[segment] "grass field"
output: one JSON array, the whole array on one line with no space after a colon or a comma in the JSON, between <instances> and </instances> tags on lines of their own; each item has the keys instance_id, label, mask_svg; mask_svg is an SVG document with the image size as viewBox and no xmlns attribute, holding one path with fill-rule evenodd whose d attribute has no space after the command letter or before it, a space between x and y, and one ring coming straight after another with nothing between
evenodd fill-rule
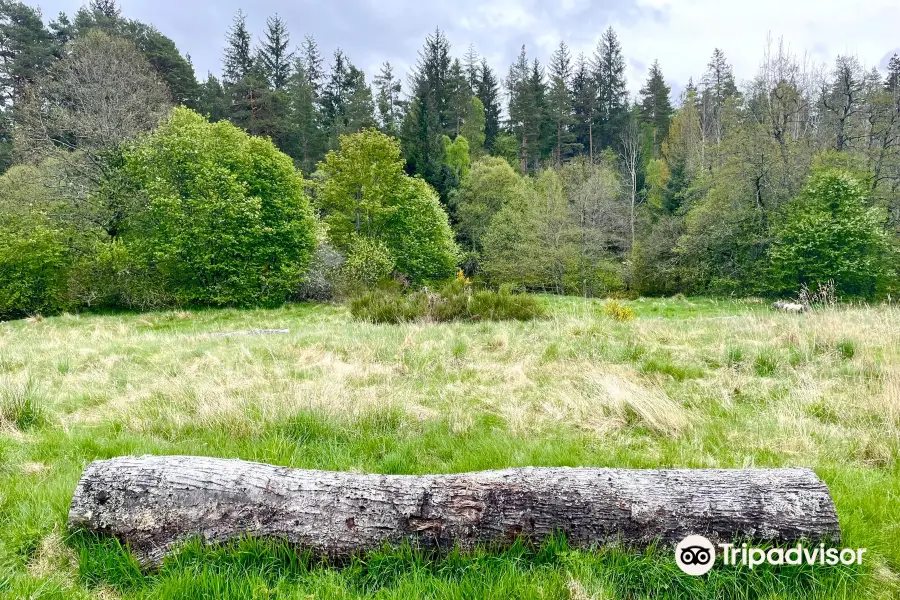
<instances>
[{"instance_id":1,"label":"grass field","mask_svg":"<svg viewBox=\"0 0 900 600\"><path fill-rule=\"evenodd\" d=\"M273 310L232 310L64 316L0 324L0 598L570 598L574 600L626 598L900 598L900 309L886 306L827 309L804 315L775 314L763 302L667 299L629 302L638 318L619 323L604 315L602 301L547 297L549 319L527 323L371 325L352 322L343 306L295 305ZM831 486L847 546L868 548L863 567L716 568L704 578L681 575L667 549L574 551L559 539L542 547L436 557L405 548L373 553L336 568L278 544L248 540L215 549L190 545L154 573L140 573L126 552L111 542L71 536L64 530L68 504L83 467L93 459L145 453L234 457L296 467L390 473L454 472L514 466L719 467L810 466ZM213 337L209 333L252 328L290 328L290 334L253 337Z\"/></svg>"}]
</instances>

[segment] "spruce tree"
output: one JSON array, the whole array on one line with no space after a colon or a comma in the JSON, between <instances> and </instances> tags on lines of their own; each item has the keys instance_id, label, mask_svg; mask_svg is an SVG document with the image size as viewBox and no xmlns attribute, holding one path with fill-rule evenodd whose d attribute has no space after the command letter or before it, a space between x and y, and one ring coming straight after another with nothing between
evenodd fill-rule
<instances>
[{"instance_id":1,"label":"spruce tree","mask_svg":"<svg viewBox=\"0 0 900 600\"><path fill-rule=\"evenodd\" d=\"M509 126L519 143L520 168L523 175L528 172L530 164L534 164L541 154L541 135L543 100L543 72L538 62L529 63L524 44L516 61L510 68L506 83L506 88L509 95Z\"/></svg>"},{"instance_id":2,"label":"spruce tree","mask_svg":"<svg viewBox=\"0 0 900 600\"><path fill-rule=\"evenodd\" d=\"M572 85L573 71L570 52L565 42L561 42L552 57L550 64L550 86L548 96L549 115L552 120L554 129L553 153L556 164L559 165L576 153L579 147L571 130L571 126L574 122Z\"/></svg>"},{"instance_id":3,"label":"spruce tree","mask_svg":"<svg viewBox=\"0 0 900 600\"><path fill-rule=\"evenodd\" d=\"M287 50L290 44L290 36L284 21L277 14L267 19L266 37L259 50L259 54L271 87L277 90L282 90L285 86L289 77L294 53Z\"/></svg>"},{"instance_id":4,"label":"spruce tree","mask_svg":"<svg viewBox=\"0 0 900 600\"><path fill-rule=\"evenodd\" d=\"M293 159L302 172L309 173L314 171L318 162L325 154L325 142L321 125L320 113L317 107L317 94L306 71L307 63L305 58L296 58L292 72L286 87L290 140L285 150Z\"/></svg>"},{"instance_id":5,"label":"spruce tree","mask_svg":"<svg viewBox=\"0 0 900 600\"><path fill-rule=\"evenodd\" d=\"M398 136L401 123L404 103L401 99L402 85L399 79L395 79L392 66L389 62L385 62L382 66L380 73L374 77L375 99L379 128L385 134L396 137Z\"/></svg>"},{"instance_id":6,"label":"spruce tree","mask_svg":"<svg viewBox=\"0 0 900 600\"><path fill-rule=\"evenodd\" d=\"M461 63L458 59L454 59L448 74L448 79L447 83L448 87L449 105L448 107L450 115L451 126L455 128L454 135L458 135L468 112L470 106L472 94L469 84Z\"/></svg>"},{"instance_id":7,"label":"spruce tree","mask_svg":"<svg viewBox=\"0 0 900 600\"><path fill-rule=\"evenodd\" d=\"M318 49L318 45L312 36L305 36L304 43L301 52L307 80L317 99L320 94L325 75L323 67L324 61Z\"/></svg>"},{"instance_id":8,"label":"spruce tree","mask_svg":"<svg viewBox=\"0 0 900 600\"><path fill-rule=\"evenodd\" d=\"M650 68L647 81L640 91L639 109L641 122L649 128L652 134L653 152L653 158L658 157L663 142L668 134L670 120L673 111L670 99L671 88L665 82L658 60L655 60Z\"/></svg>"},{"instance_id":9,"label":"spruce tree","mask_svg":"<svg viewBox=\"0 0 900 600\"><path fill-rule=\"evenodd\" d=\"M479 79L476 88L476 95L483 105L485 114L485 135L484 146L486 150L492 150L496 139L500 131L500 120L502 112L500 100L500 87L497 79L487 60L483 58L479 70Z\"/></svg>"},{"instance_id":10,"label":"spruce tree","mask_svg":"<svg viewBox=\"0 0 900 600\"><path fill-rule=\"evenodd\" d=\"M621 45L614 30L610 26L602 35L594 57L594 78L598 96L598 111L596 117L598 139L595 141L597 149L614 147L627 118L628 108L628 97L625 73L626 64Z\"/></svg>"},{"instance_id":11,"label":"spruce tree","mask_svg":"<svg viewBox=\"0 0 900 600\"><path fill-rule=\"evenodd\" d=\"M470 44L465 55L463 64L466 77L470 89L470 93L474 95L476 93L480 79L480 58L475 48L474 44Z\"/></svg>"},{"instance_id":12,"label":"spruce tree","mask_svg":"<svg viewBox=\"0 0 900 600\"><path fill-rule=\"evenodd\" d=\"M886 89L896 95L900 95L900 56L895 53L890 60L888 64L888 74L885 83Z\"/></svg>"},{"instance_id":13,"label":"spruce tree","mask_svg":"<svg viewBox=\"0 0 900 600\"><path fill-rule=\"evenodd\" d=\"M573 130L576 142L589 156L593 163L594 149L595 120L598 110L598 97L595 79L592 74L587 60L583 53L577 57L572 79L573 122Z\"/></svg>"},{"instance_id":14,"label":"spruce tree","mask_svg":"<svg viewBox=\"0 0 900 600\"><path fill-rule=\"evenodd\" d=\"M226 85L237 83L247 76L253 66L253 59L251 49L251 37L246 24L246 17L240 9L234 18L233 23L227 35L224 61L224 69L223 78Z\"/></svg>"},{"instance_id":15,"label":"spruce tree","mask_svg":"<svg viewBox=\"0 0 900 600\"><path fill-rule=\"evenodd\" d=\"M212 73L208 73L207 81L199 85L199 94L197 106L197 110L202 114L207 116L211 122L216 122L227 118L229 108L223 88L220 82Z\"/></svg>"},{"instance_id":16,"label":"spruce tree","mask_svg":"<svg viewBox=\"0 0 900 600\"><path fill-rule=\"evenodd\" d=\"M700 96L701 112L701 119L706 137L712 140L717 144L721 142L723 137L722 122L722 117L724 106L727 100L737 94L732 67L727 61L722 49L716 48L707 66L707 70L701 81L701 92Z\"/></svg>"}]
</instances>

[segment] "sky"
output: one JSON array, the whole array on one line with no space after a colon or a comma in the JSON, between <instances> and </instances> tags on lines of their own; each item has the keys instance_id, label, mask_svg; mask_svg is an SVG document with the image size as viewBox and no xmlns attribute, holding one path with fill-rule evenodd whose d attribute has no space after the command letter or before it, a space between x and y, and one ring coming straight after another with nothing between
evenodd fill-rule
<instances>
[{"instance_id":1,"label":"sky","mask_svg":"<svg viewBox=\"0 0 900 600\"><path fill-rule=\"evenodd\" d=\"M856 53L867 68L877 66L883 73L890 57L900 50L900 0L740 0L252 0L119 0L124 16L152 24L174 40L181 51L190 55L201 81L209 70L219 76L226 33L238 8L247 13L248 25L257 40L262 37L267 16L278 13L286 22L296 45L307 35L313 35L327 58L338 46L371 78L387 60L404 82L428 33L439 27L448 35L454 55L462 58L471 42L503 79L523 43L529 56L546 64L560 40L565 40L574 54L592 54L603 31L610 25L617 31L626 58L629 89L635 95L645 80L648 67L657 58L675 99L691 77L698 82L715 47L723 49L739 81L750 79L756 72L768 39L783 40L797 56L807 56L814 63L832 63L838 54ZM72 15L86 0L23 0L40 6L46 20L63 11Z\"/></svg>"}]
</instances>

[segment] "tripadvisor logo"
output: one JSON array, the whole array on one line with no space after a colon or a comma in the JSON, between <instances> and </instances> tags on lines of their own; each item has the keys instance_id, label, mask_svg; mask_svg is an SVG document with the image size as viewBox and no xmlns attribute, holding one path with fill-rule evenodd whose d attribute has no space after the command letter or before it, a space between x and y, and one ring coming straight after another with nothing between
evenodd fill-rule
<instances>
[{"instance_id":1,"label":"tripadvisor logo","mask_svg":"<svg viewBox=\"0 0 900 600\"><path fill-rule=\"evenodd\" d=\"M853 549L849 548L826 548L824 544L807 548L801 543L789 548L774 548L766 549L749 546L745 543L739 547L732 543L721 543L717 545L721 553L722 563L727 566L747 566L751 569L763 564L778 565L812 565L829 566L862 564L862 556L868 550L864 548ZM716 557L716 548L707 538L697 535L690 535L682 540L676 547L675 552L676 563L682 571L690 575L698 576L706 573L714 566Z\"/></svg>"}]
</instances>

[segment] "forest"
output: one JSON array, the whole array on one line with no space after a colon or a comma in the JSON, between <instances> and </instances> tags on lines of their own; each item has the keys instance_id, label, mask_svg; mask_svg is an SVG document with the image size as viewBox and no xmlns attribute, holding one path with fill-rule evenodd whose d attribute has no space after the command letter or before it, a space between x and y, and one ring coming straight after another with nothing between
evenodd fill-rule
<instances>
[{"instance_id":1,"label":"forest","mask_svg":"<svg viewBox=\"0 0 900 600\"><path fill-rule=\"evenodd\" d=\"M439 27L426 37L406 83L388 62L371 81L341 49L323 57L312 32L295 33L275 14L257 39L240 11L224 36L223 72L200 77L172 40L152 25L127 18L114 0L94 0L70 17L63 13L46 23L39 8L14 0L0 2L0 233L0 317L91 307L276 304L291 299L327 299L389 280L412 287L459 278L487 287L586 296L690 295L793 296L800 291L874 300L897 294L900 223L900 56L891 58L887 73L864 67L866 58L843 54L826 66L793 53L785 42L769 40L756 75L738 82L725 54L718 48L675 100L658 61L653 63L637 96L628 93L624 50L612 26L603 32L593 53L574 55L563 40L550 57L532 56L525 45L512 65L490 65L474 47L453 48Z\"/></svg>"}]
</instances>

